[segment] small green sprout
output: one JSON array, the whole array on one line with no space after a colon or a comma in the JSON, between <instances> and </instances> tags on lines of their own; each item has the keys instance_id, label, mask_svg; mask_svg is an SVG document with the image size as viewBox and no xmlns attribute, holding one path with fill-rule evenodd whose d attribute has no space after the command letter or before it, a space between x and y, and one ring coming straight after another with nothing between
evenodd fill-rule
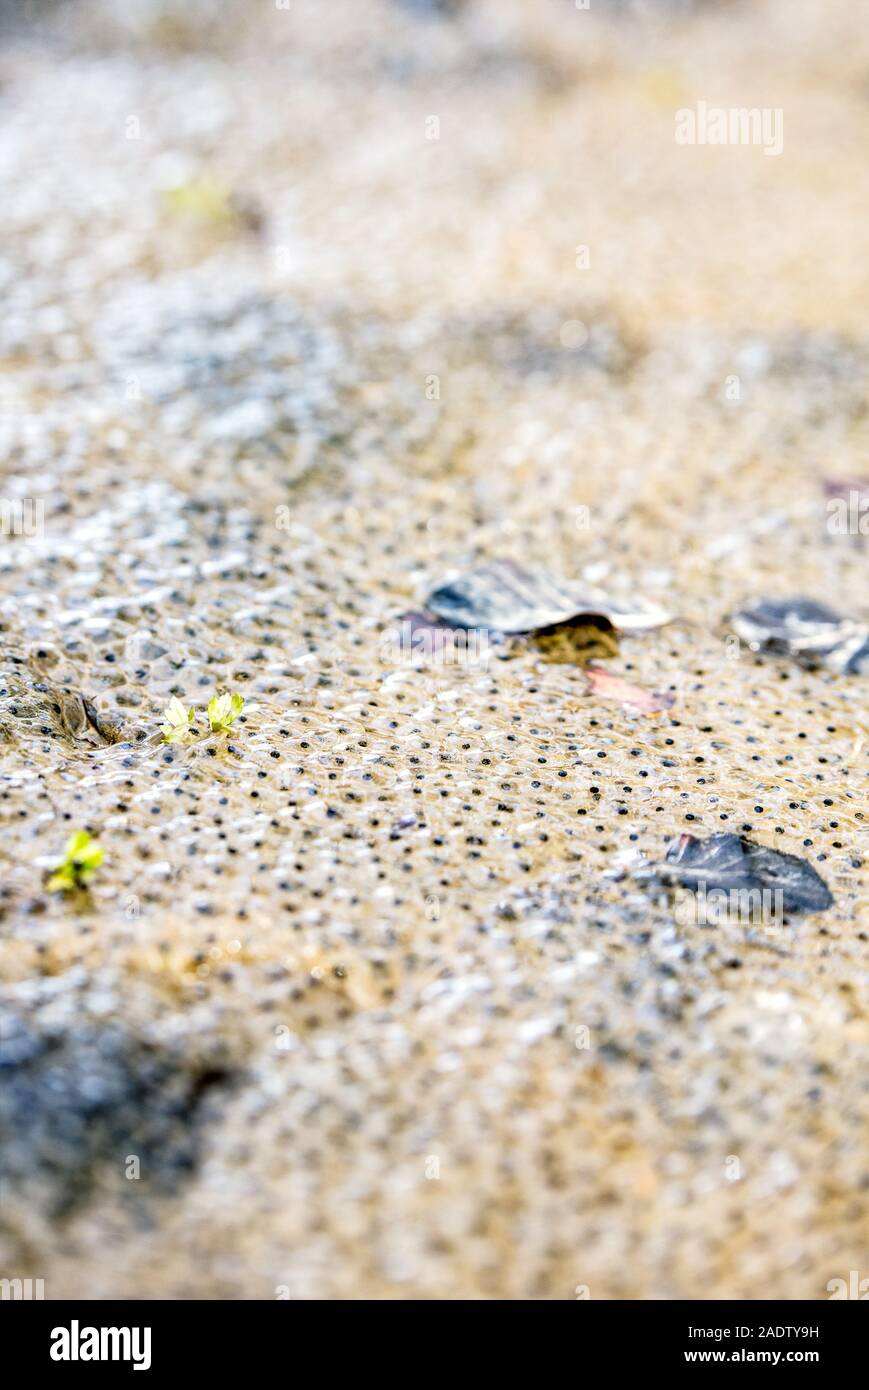
<instances>
[{"instance_id":1,"label":"small green sprout","mask_svg":"<svg viewBox=\"0 0 869 1390\"><path fill-rule=\"evenodd\" d=\"M191 727L194 715L193 707L186 711L179 697L173 696L164 711L164 722L162 730L164 741L168 743L177 742L184 742L191 732Z\"/></svg>"},{"instance_id":2,"label":"small green sprout","mask_svg":"<svg viewBox=\"0 0 869 1390\"><path fill-rule=\"evenodd\" d=\"M206 174L164 192L163 197L164 206L170 215L196 222L202 225L218 228L233 225L237 215L233 205L231 192L225 185L210 175Z\"/></svg>"},{"instance_id":3,"label":"small green sprout","mask_svg":"<svg viewBox=\"0 0 869 1390\"><path fill-rule=\"evenodd\" d=\"M81 830L72 835L66 845L63 859L56 865L47 884L48 892L69 891L86 886L95 871L103 861L104 853L102 848L87 831Z\"/></svg>"},{"instance_id":4,"label":"small green sprout","mask_svg":"<svg viewBox=\"0 0 869 1390\"><path fill-rule=\"evenodd\" d=\"M207 712L212 732L226 732L240 713L245 703L243 696L224 692L211 698L208 705Z\"/></svg>"}]
</instances>

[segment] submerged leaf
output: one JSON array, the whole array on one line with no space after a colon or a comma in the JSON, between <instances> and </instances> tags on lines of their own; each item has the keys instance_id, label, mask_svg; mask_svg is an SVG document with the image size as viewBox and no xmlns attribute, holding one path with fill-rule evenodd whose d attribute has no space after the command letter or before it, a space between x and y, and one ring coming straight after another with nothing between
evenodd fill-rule
<instances>
[{"instance_id":1,"label":"submerged leaf","mask_svg":"<svg viewBox=\"0 0 869 1390\"><path fill-rule=\"evenodd\" d=\"M589 693L602 699L611 700L632 708L644 715L656 713L668 708L674 703L674 694L667 692L656 692L635 685L614 673L598 666L591 665L586 668L585 674L589 682Z\"/></svg>"},{"instance_id":2,"label":"submerged leaf","mask_svg":"<svg viewBox=\"0 0 869 1390\"><path fill-rule=\"evenodd\" d=\"M488 629L508 634L533 632L584 617L606 619L614 628L626 632L639 631L668 622L671 616L655 605L638 600L629 605L591 590L580 592L562 585L542 573L532 573L511 561L495 561L475 569L434 591L426 602L427 608L451 626Z\"/></svg>"},{"instance_id":3,"label":"submerged leaf","mask_svg":"<svg viewBox=\"0 0 869 1390\"><path fill-rule=\"evenodd\" d=\"M733 630L754 650L764 650L789 656L803 663L821 663L842 674L859 673L869 668L869 626L840 616L825 605L809 599L799 597L785 600L763 599L736 614L732 620Z\"/></svg>"},{"instance_id":4,"label":"submerged leaf","mask_svg":"<svg viewBox=\"0 0 869 1390\"><path fill-rule=\"evenodd\" d=\"M62 691L59 698L61 717L63 724L73 739L78 739L88 730L88 720L83 697L77 691Z\"/></svg>"},{"instance_id":5,"label":"submerged leaf","mask_svg":"<svg viewBox=\"0 0 869 1390\"><path fill-rule=\"evenodd\" d=\"M387 628L381 638L381 653L387 663L405 660L416 662L432 662L446 666L482 666L489 658L489 636L498 641L500 635L462 627L451 627L430 613L400 613L395 627Z\"/></svg>"},{"instance_id":6,"label":"submerged leaf","mask_svg":"<svg viewBox=\"0 0 869 1390\"><path fill-rule=\"evenodd\" d=\"M824 479L822 484L825 495L829 498L849 499L852 493L856 494L862 507L869 499L869 479L863 478L838 478L834 479Z\"/></svg>"},{"instance_id":7,"label":"submerged leaf","mask_svg":"<svg viewBox=\"0 0 869 1390\"><path fill-rule=\"evenodd\" d=\"M737 892L766 891L771 894L780 893L779 902L784 913L822 912L833 904L833 897L827 885L811 864L801 858L752 841L738 834L721 833L702 840L685 833L669 845L665 864L654 867L654 875L665 882L676 883L693 890L700 889L707 894L714 891Z\"/></svg>"},{"instance_id":8,"label":"submerged leaf","mask_svg":"<svg viewBox=\"0 0 869 1390\"><path fill-rule=\"evenodd\" d=\"M404 658L417 658L437 661L454 650L456 634L461 634L462 643L466 640L466 629L453 627L423 612L412 611L403 614L397 619L398 627L387 632L386 637L394 642L397 654Z\"/></svg>"}]
</instances>

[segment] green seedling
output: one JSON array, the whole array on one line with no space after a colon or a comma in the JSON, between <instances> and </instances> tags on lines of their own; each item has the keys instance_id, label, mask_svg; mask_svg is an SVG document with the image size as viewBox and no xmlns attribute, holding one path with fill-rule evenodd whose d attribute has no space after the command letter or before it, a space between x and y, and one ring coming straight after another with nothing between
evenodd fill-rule
<instances>
[{"instance_id":1,"label":"green seedling","mask_svg":"<svg viewBox=\"0 0 869 1390\"><path fill-rule=\"evenodd\" d=\"M213 696L208 705L207 713L212 732L227 732L241 711L245 702L241 695L225 693Z\"/></svg>"},{"instance_id":2,"label":"green seedling","mask_svg":"<svg viewBox=\"0 0 869 1390\"><path fill-rule=\"evenodd\" d=\"M217 236L231 236L246 232L259 236L263 229L264 220L263 211L255 199L231 189L210 175L204 175L167 191L163 195L164 212L174 221Z\"/></svg>"},{"instance_id":3,"label":"green seedling","mask_svg":"<svg viewBox=\"0 0 869 1390\"><path fill-rule=\"evenodd\" d=\"M178 697L173 696L164 711L163 738L166 743L178 742L182 743L191 735L191 727L194 715L193 708L186 710Z\"/></svg>"},{"instance_id":4,"label":"green seedling","mask_svg":"<svg viewBox=\"0 0 869 1390\"><path fill-rule=\"evenodd\" d=\"M163 197L164 207L171 216L187 219L215 229L232 226L237 217L230 190L215 178L206 174L164 192Z\"/></svg>"},{"instance_id":5,"label":"green seedling","mask_svg":"<svg viewBox=\"0 0 869 1390\"><path fill-rule=\"evenodd\" d=\"M81 830L73 834L67 842L63 858L55 867L47 884L48 892L69 891L87 886L94 872L103 861L104 853L102 848L87 831Z\"/></svg>"}]
</instances>

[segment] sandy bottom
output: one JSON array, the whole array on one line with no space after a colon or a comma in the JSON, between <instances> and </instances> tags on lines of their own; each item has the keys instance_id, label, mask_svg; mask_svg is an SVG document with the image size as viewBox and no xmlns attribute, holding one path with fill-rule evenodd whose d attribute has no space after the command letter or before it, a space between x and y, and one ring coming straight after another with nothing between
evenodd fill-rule
<instances>
[{"instance_id":1,"label":"sandy bottom","mask_svg":"<svg viewBox=\"0 0 869 1390\"><path fill-rule=\"evenodd\" d=\"M729 635L727 616L752 596L803 593L866 619L867 537L830 528L823 482L867 473L869 29L847 0L668 6L474 0L443 19L388 3L106 4L35 7L28 32L7 23L0 52L0 411L4 520L0 567L2 1200L0 1276L45 1278L47 1298L828 1298L828 1282L867 1268L866 680L756 655ZM589 692L581 667L524 641L449 664L408 659L394 639L396 619L447 577L497 556L671 609L673 624L619 641L605 668L674 700L647 717ZM675 836L725 830L807 857L832 889L833 908L782 925L689 922L643 874ZM782 111L784 149L677 145L673 112L702 103ZM44 866L81 827L106 850L88 895L46 894ZM207 735L201 712L215 689L239 690L248 703L229 735ZM181 747L160 742L161 713L172 693L196 708L198 737Z\"/></svg>"}]
</instances>

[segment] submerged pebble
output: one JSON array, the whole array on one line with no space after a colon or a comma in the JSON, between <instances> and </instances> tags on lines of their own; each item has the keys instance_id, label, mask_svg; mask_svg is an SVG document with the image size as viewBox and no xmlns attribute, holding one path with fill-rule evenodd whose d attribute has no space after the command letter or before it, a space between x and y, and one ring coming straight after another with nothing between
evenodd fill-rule
<instances>
[{"instance_id":1,"label":"submerged pebble","mask_svg":"<svg viewBox=\"0 0 869 1390\"><path fill-rule=\"evenodd\" d=\"M743 835L724 833L702 840L684 833L668 849L665 863L654 870L664 881L678 883L690 889L702 888L706 894L716 891L744 893L758 890L780 895L781 909L787 913L810 913L824 911L834 904L832 894L815 868L804 859L755 842Z\"/></svg>"},{"instance_id":2,"label":"submerged pebble","mask_svg":"<svg viewBox=\"0 0 869 1390\"><path fill-rule=\"evenodd\" d=\"M783 600L764 599L737 613L732 620L733 629L752 649L787 655L803 663L823 664L842 674L861 673L869 669L869 625L841 616L826 605L807 598L794 598Z\"/></svg>"},{"instance_id":3,"label":"submerged pebble","mask_svg":"<svg viewBox=\"0 0 869 1390\"><path fill-rule=\"evenodd\" d=\"M571 621L580 617L602 617L616 629L626 632L641 631L667 623L669 616L661 607L639 600L628 603L590 591L582 592L551 578L541 571L532 572L511 560L498 560L481 566L434 590L426 600L426 607L443 620L458 627L489 629L507 634L531 632Z\"/></svg>"}]
</instances>

